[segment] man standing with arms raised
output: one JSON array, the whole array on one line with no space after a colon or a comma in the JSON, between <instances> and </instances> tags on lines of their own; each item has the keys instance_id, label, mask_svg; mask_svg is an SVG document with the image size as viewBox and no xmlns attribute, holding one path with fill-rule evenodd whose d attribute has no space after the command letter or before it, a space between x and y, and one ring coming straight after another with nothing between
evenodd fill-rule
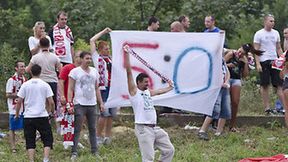
<instances>
[{"instance_id":1,"label":"man standing with arms raised","mask_svg":"<svg viewBox=\"0 0 288 162\"><path fill-rule=\"evenodd\" d=\"M173 158L174 154L174 147L171 142L168 135L164 130L157 126L156 127L157 121L156 110L155 110L151 97L157 95L165 93L173 89L173 85L172 81L168 82L169 86L165 88L154 90L148 90L149 83L149 79L148 75L144 73L140 73L136 78L136 85L133 79L131 67L129 58L129 54L125 54L125 65L127 74L128 88L130 101L134 112L135 118L135 133L138 140L139 146L141 153L142 158L142 162L153 162L155 153L154 148L157 148L161 151L161 155L159 161L162 162L171 162ZM127 46L123 49L128 52Z\"/></svg>"},{"instance_id":2,"label":"man standing with arms raised","mask_svg":"<svg viewBox=\"0 0 288 162\"><path fill-rule=\"evenodd\" d=\"M67 26L67 19L68 15L66 12L62 11L60 11L57 15L57 22L49 32L49 36L51 39L53 47L55 53L59 58L64 67L64 65L73 63L74 52L73 43L74 45L74 40L71 29Z\"/></svg>"},{"instance_id":3,"label":"man standing with arms raised","mask_svg":"<svg viewBox=\"0 0 288 162\"><path fill-rule=\"evenodd\" d=\"M275 24L274 16L269 14L264 17L264 28L256 32L254 36L254 49L264 51L262 56L255 56L256 62L256 66L257 70L260 74L261 93L264 105L265 113L270 114L274 112L270 107L269 94L269 86L270 82L271 82L273 86L277 88L277 94L281 102L283 103L284 99L284 97L282 89L283 80L281 79L279 75L280 71L272 68L272 62L276 59L281 55L283 54L282 47L281 49L280 37L279 32L273 29Z\"/></svg>"}]
</instances>

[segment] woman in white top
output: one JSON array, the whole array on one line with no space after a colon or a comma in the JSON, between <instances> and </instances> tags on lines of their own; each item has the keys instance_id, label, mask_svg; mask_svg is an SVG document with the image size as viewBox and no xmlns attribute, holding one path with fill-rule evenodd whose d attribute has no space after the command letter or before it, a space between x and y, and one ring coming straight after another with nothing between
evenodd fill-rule
<instances>
[{"instance_id":1,"label":"woman in white top","mask_svg":"<svg viewBox=\"0 0 288 162\"><path fill-rule=\"evenodd\" d=\"M34 36L30 36L28 40L29 49L32 56L40 52L40 47L39 42L40 38L45 37L49 40L50 44L50 48L52 47L51 41L49 36L46 35L45 28L45 23L42 21L37 21L34 26L33 28L34 34ZM50 52L51 49L49 49Z\"/></svg>"}]
</instances>

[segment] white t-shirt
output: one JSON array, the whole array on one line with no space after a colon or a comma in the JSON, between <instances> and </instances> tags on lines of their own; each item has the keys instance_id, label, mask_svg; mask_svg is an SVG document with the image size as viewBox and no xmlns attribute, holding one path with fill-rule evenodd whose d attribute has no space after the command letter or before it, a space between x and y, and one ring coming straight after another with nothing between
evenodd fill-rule
<instances>
[{"instance_id":1,"label":"white t-shirt","mask_svg":"<svg viewBox=\"0 0 288 162\"><path fill-rule=\"evenodd\" d=\"M260 44L260 50L264 52L262 56L260 56L260 62L263 62L267 60L273 60L277 59L277 54L276 43L279 42L280 44L280 37L279 32L273 29L271 31L267 31L264 29L260 29L262 30L257 31L254 36L254 43L256 43Z\"/></svg>"},{"instance_id":2,"label":"white t-shirt","mask_svg":"<svg viewBox=\"0 0 288 162\"><path fill-rule=\"evenodd\" d=\"M33 36L30 36L28 40L29 49L30 51L39 45L39 41L41 41L39 39ZM50 37L46 35L46 37L49 41L50 43L50 47L49 50L51 48L52 50L52 45ZM41 52L40 50L39 52Z\"/></svg>"},{"instance_id":3,"label":"white t-shirt","mask_svg":"<svg viewBox=\"0 0 288 162\"><path fill-rule=\"evenodd\" d=\"M89 106L95 105L97 104L96 95L96 87L98 83L99 75L97 70L93 67L89 67L90 70L89 73L85 72L81 67L77 67L77 68L72 69L69 74L69 78L70 77L75 80L74 99L74 104L87 105L91 105Z\"/></svg>"},{"instance_id":4,"label":"white t-shirt","mask_svg":"<svg viewBox=\"0 0 288 162\"><path fill-rule=\"evenodd\" d=\"M6 84L6 93L17 93L19 90L21 86L25 80L25 78L18 79L18 75L16 73L15 75L8 79L7 83ZM16 113L16 108L15 110L16 102L17 99L7 98L7 103L10 116L11 115L17 114ZM24 112L23 111L23 105L21 105L20 113Z\"/></svg>"},{"instance_id":5,"label":"white t-shirt","mask_svg":"<svg viewBox=\"0 0 288 162\"><path fill-rule=\"evenodd\" d=\"M135 119L135 123L138 124L156 124L157 122L156 110L155 110L151 96L149 90L142 91L137 88L137 91L135 95L129 97L131 102L134 113Z\"/></svg>"},{"instance_id":6,"label":"white t-shirt","mask_svg":"<svg viewBox=\"0 0 288 162\"><path fill-rule=\"evenodd\" d=\"M39 64L37 65L41 66L41 71L40 78L46 82L58 82L58 76L57 78L56 68L60 66L60 61L58 57L53 53L47 52L41 52L36 55L33 55L30 61L33 64Z\"/></svg>"},{"instance_id":7,"label":"white t-shirt","mask_svg":"<svg viewBox=\"0 0 288 162\"><path fill-rule=\"evenodd\" d=\"M52 90L48 84L39 78L33 78L22 84L17 96L24 99L24 109L25 107L24 114L24 118L29 118L44 117L48 117L48 113L46 109L45 110L46 104L46 99L53 96L53 94Z\"/></svg>"},{"instance_id":8,"label":"white t-shirt","mask_svg":"<svg viewBox=\"0 0 288 162\"><path fill-rule=\"evenodd\" d=\"M66 52L66 56L64 57L59 57L60 61L66 63L73 63L73 60L71 52L71 42L67 36L66 37L66 32L65 27L64 29L60 29L61 36L62 34L64 37L64 43ZM53 48L55 52L55 40L54 43Z\"/></svg>"}]
</instances>

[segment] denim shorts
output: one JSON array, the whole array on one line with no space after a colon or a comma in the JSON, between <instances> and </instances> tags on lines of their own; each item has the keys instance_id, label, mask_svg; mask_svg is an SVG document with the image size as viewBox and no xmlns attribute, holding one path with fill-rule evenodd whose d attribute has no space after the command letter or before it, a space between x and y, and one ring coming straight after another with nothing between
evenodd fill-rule
<instances>
[{"instance_id":1,"label":"denim shorts","mask_svg":"<svg viewBox=\"0 0 288 162\"><path fill-rule=\"evenodd\" d=\"M10 114L9 117L9 129L13 131L18 130L24 129L23 128L23 121L24 115L19 115L19 118L15 119L15 115L14 114Z\"/></svg>"},{"instance_id":2,"label":"denim shorts","mask_svg":"<svg viewBox=\"0 0 288 162\"><path fill-rule=\"evenodd\" d=\"M109 108L107 109L106 109L102 112L100 114L101 117L111 117L115 118L117 113L117 108ZM101 95L103 102L106 102L108 98L109 94L110 87L106 87L106 89L104 90L99 91L101 92Z\"/></svg>"},{"instance_id":3,"label":"denim shorts","mask_svg":"<svg viewBox=\"0 0 288 162\"><path fill-rule=\"evenodd\" d=\"M230 119L231 117L231 106L230 95L229 88L221 88L221 89L218 96L216 101L214 107L213 111L212 116L213 119L217 119L221 118L226 119Z\"/></svg>"},{"instance_id":4,"label":"denim shorts","mask_svg":"<svg viewBox=\"0 0 288 162\"><path fill-rule=\"evenodd\" d=\"M240 79L231 79L229 80L231 88L233 86L240 86L240 88L242 84Z\"/></svg>"}]
</instances>

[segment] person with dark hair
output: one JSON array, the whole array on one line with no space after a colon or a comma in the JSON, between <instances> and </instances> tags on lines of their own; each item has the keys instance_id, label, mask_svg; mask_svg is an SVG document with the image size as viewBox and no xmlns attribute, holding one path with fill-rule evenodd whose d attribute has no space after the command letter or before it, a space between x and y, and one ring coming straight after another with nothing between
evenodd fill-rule
<instances>
[{"instance_id":1,"label":"person with dark hair","mask_svg":"<svg viewBox=\"0 0 288 162\"><path fill-rule=\"evenodd\" d=\"M241 83L241 79L247 77L249 74L248 58L248 54L249 52L258 56L262 55L262 51L256 50L254 48L252 44L248 43L241 45L241 47L237 50L231 50L225 54L224 58L225 60L230 73L230 86L231 106L232 114L230 122L230 131L235 132L237 132L236 125L236 121L239 103L240 101Z\"/></svg>"},{"instance_id":2,"label":"person with dark hair","mask_svg":"<svg viewBox=\"0 0 288 162\"><path fill-rule=\"evenodd\" d=\"M31 69L34 64L36 64L40 65L42 70L41 69L40 79L41 79L49 84L54 94L53 98L55 105L56 111L57 109L57 88L58 78L56 70L57 72L61 71L62 66L58 57L53 53L49 52L49 48L50 44L49 40L45 37L42 37L40 40L40 47L42 52L41 52L36 55L32 56L32 57L29 64L26 68L26 72L30 73ZM56 122L57 130L58 133L60 133L60 126L58 122Z\"/></svg>"},{"instance_id":3,"label":"person with dark hair","mask_svg":"<svg viewBox=\"0 0 288 162\"><path fill-rule=\"evenodd\" d=\"M256 32L254 36L254 49L264 51L262 56L257 56L257 54L255 58L256 62L256 68L260 75L260 84L261 88L260 88L264 106L264 110L267 115L272 114L276 113L275 112L274 110L270 108L269 89L270 81L277 90L277 94L282 104L284 101L284 97L282 87L283 81L279 76L280 70L272 68L272 64L274 60L275 60L283 54L282 47L281 49L280 37L279 33L277 30L273 29L275 24L274 16L269 14L264 17L264 28Z\"/></svg>"},{"instance_id":4,"label":"person with dark hair","mask_svg":"<svg viewBox=\"0 0 288 162\"><path fill-rule=\"evenodd\" d=\"M74 40L71 29L67 26L67 19L68 15L66 12L62 11L60 11L57 15L57 22L49 32L49 35L51 39L53 48L55 53L59 58L64 67L64 65L73 63L74 53L74 47L73 49Z\"/></svg>"},{"instance_id":5,"label":"person with dark hair","mask_svg":"<svg viewBox=\"0 0 288 162\"><path fill-rule=\"evenodd\" d=\"M20 60L17 60L15 64L15 74L9 78L6 84L6 92L7 102L9 113L9 126L10 132L9 130L10 143L12 151L12 153L16 153L15 138L15 131L23 129L23 113L22 115L23 110L23 106L22 106L20 111L21 113L20 118L16 120L15 117L16 109L15 109L17 101L17 93L19 90L21 86L26 80L25 75L24 77L25 69L25 65L24 61Z\"/></svg>"},{"instance_id":6,"label":"person with dark hair","mask_svg":"<svg viewBox=\"0 0 288 162\"><path fill-rule=\"evenodd\" d=\"M220 30L219 28L215 26L215 20L214 16L210 15L209 15L205 17L205 22L204 20L205 28L204 32L220 32L221 28Z\"/></svg>"},{"instance_id":7,"label":"person with dark hair","mask_svg":"<svg viewBox=\"0 0 288 162\"><path fill-rule=\"evenodd\" d=\"M151 16L148 21L148 24L147 31L157 31L159 27L160 24L158 19L154 16Z\"/></svg>"},{"instance_id":8,"label":"person with dark hair","mask_svg":"<svg viewBox=\"0 0 288 162\"><path fill-rule=\"evenodd\" d=\"M18 93L17 92L18 99L16 107L16 111L15 118L18 118L20 110L23 102L25 107L24 114L24 135L26 143L26 148L28 152L29 161L34 161L35 152L36 144L35 139L36 135L36 131L40 131L41 138L44 145L44 155L43 162L49 162L49 156L50 150L53 146L53 137L50 124L48 119L49 114L54 112L55 106L52 96L54 95L49 85L40 78L41 68L38 64L33 64L31 70L32 78L23 84L20 89Z\"/></svg>"},{"instance_id":9,"label":"person with dark hair","mask_svg":"<svg viewBox=\"0 0 288 162\"><path fill-rule=\"evenodd\" d=\"M149 79L147 74L141 73L136 77L136 84L134 82L130 63L129 54L125 54L125 65L127 74L128 88L130 101L134 112L135 122L135 133L138 140L140 150L143 162L153 162L155 153L154 149L157 148L161 151L159 161L164 162L171 162L173 158L175 149L169 138L168 134L164 130L157 126L157 118L156 111L154 107L153 102L151 97L165 93L171 91L173 88L173 82L171 81L168 82L168 86L165 88L153 90L148 89L149 83ZM124 50L125 51L127 50L125 45Z\"/></svg>"},{"instance_id":10,"label":"person with dark hair","mask_svg":"<svg viewBox=\"0 0 288 162\"><path fill-rule=\"evenodd\" d=\"M69 74L68 97L68 104L70 105L70 109L74 112L75 116L74 127L74 138L73 143L71 160L75 160L78 155L77 148L79 141L80 134L83 123L84 117L86 117L88 126L89 133L89 137L91 148L91 153L96 156L98 156L97 142L96 135L96 105L100 109L101 113L104 109L104 106L100 91L98 84L99 75L97 70L93 67L89 66L92 61L91 54L88 52L82 52L80 55L81 61L81 65L73 69ZM74 92L74 98L72 97Z\"/></svg>"},{"instance_id":11,"label":"person with dark hair","mask_svg":"<svg viewBox=\"0 0 288 162\"><path fill-rule=\"evenodd\" d=\"M190 26L190 20L188 16L184 15L183 15L179 17L178 21L183 25L185 33L186 32L187 32Z\"/></svg>"}]
</instances>

